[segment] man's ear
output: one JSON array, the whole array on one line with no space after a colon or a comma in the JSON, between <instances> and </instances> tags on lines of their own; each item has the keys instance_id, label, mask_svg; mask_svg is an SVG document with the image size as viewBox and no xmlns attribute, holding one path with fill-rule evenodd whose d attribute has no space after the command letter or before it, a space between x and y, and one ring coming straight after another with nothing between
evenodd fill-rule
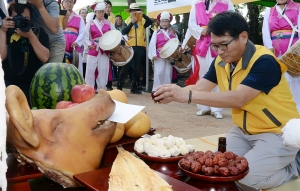
<instances>
[{"instance_id":1,"label":"man's ear","mask_svg":"<svg viewBox=\"0 0 300 191\"><path fill-rule=\"evenodd\" d=\"M13 125L25 141L34 147L37 147L39 144L39 139L35 131L34 126L33 117L29 106L26 98L23 92L17 86L11 85L6 88L6 108L9 115L9 121L13 123Z\"/></svg>"},{"instance_id":2,"label":"man's ear","mask_svg":"<svg viewBox=\"0 0 300 191\"><path fill-rule=\"evenodd\" d=\"M248 40L248 33L245 31L244 31L240 33L239 38L243 40L241 41L245 42L243 43L246 44Z\"/></svg>"}]
</instances>

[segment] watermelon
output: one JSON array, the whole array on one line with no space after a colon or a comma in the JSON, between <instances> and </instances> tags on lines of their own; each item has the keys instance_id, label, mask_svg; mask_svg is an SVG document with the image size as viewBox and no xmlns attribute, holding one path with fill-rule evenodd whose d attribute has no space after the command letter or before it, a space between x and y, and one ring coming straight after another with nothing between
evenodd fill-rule
<instances>
[{"instance_id":1,"label":"watermelon","mask_svg":"<svg viewBox=\"0 0 300 191\"><path fill-rule=\"evenodd\" d=\"M42 108L51 109L55 109L57 103L61 101L71 101L71 93L72 87L78 84L85 84L84 78L81 75L78 70L74 65L65 63L47 63L40 68L35 74L32 80L30 87L30 99L32 106L38 109L44 109Z\"/></svg>"}]
</instances>

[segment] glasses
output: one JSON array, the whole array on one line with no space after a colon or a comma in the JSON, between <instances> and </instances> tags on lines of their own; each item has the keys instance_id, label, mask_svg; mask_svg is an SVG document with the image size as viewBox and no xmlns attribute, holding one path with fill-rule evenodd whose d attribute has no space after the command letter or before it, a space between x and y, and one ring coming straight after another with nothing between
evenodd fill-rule
<instances>
[{"instance_id":1,"label":"glasses","mask_svg":"<svg viewBox=\"0 0 300 191\"><path fill-rule=\"evenodd\" d=\"M66 3L71 4L75 3L72 1L63 1Z\"/></svg>"},{"instance_id":2,"label":"glasses","mask_svg":"<svg viewBox=\"0 0 300 191\"><path fill-rule=\"evenodd\" d=\"M106 12L103 10L96 10L96 12L103 14Z\"/></svg>"},{"instance_id":3,"label":"glasses","mask_svg":"<svg viewBox=\"0 0 300 191\"><path fill-rule=\"evenodd\" d=\"M219 45L215 44L210 44L211 49L214 49L212 50L217 51L219 49L224 51L228 49L228 45L234 40L237 38L233 37L228 43L224 44L217 44Z\"/></svg>"}]
</instances>

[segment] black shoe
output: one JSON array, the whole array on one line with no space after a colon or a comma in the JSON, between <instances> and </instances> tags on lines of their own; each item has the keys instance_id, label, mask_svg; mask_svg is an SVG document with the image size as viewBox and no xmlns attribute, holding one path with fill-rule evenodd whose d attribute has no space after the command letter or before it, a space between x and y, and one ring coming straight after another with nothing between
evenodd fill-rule
<instances>
[{"instance_id":1,"label":"black shoe","mask_svg":"<svg viewBox=\"0 0 300 191\"><path fill-rule=\"evenodd\" d=\"M123 84L121 83L117 83L117 89L122 91L122 88Z\"/></svg>"},{"instance_id":2,"label":"black shoe","mask_svg":"<svg viewBox=\"0 0 300 191\"><path fill-rule=\"evenodd\" d=\"M142 93L137 87L133 87L132 89L131 87L131 93L134 94L141 94Z\"/></svg>"},{"instance_id":3,"label":"black shoe","mask_svg":"<svg viewBox=\"0 0 300 191\"><path fill-rule=\"evenodd\" d=\"M114 89L111 87L107 87L107 91L110 91Z\"/></svg>"}]
</instances>

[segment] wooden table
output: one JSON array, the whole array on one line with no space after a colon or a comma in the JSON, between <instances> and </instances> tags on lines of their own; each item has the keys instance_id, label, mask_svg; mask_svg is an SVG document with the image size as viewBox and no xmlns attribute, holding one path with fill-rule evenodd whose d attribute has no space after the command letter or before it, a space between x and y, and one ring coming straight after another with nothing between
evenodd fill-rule
<instances>
[{"instance_id":1,"label":"wooden table","mask_svg":"<svg viewBox=\"0 0 300 191\"><path fill-rule=\"evenodd\" d=\"M9 153L6 161L7 161L8 170L6 174L7 180L8 183L13 182L22 182L26 181L30 179L37 178L41 176L41 174L39 170L35 169L30 165L29 164L23 165L22 165L17 161L12 153Z\"/></svg>"},{"instance_id":2,"label":"wooden table","mask_svg":"<svg viewBox=\"0 0 300 191\"><path fill-rule=\"evenodd\" d=\"M75 175L73 176L75 180L76 180L87 188L88 190L93 191L101 191L108 190L109 186L108 183L109 175L111 168L102 168L104 169L100 169L93 171L89 172ZM165 175L156 171L155 171L158 175L171 185L174 191L202 191L198 189L185 183Z\"/></svg>"},{"instance_id":3,"label":"wooden table","mask_svg":"<svg viewBox=\"0 0 300 191\"><path fill-rule=\"evenodd\" d=\"M132 138L125 135L124 135L121 140L120 140L115 143L108 144L103 154L102 160L101 162L101 166L111 166L116 157L118 153L117 149L116 148L117 145L122 145L122 147L126 150L130 152L133 152L134 150L134 143L140 138Z\"/></svg>"},{"instance_id":4,"label":"wooden table","mask_svg":"<svg viewBox=\"0 0 300 191\"><path fill-rule=\"evenodd\" d=\"M166 164L156 163L149 161L145 161L148 166L152 169L157 171L158 174L172 185L173 185L173 188L182 188L182 186L185 188L190 188L189 191L192 189L198 188L202 191L224 191L222 190L231 191L241 191L238 186L234 182L226 183L215 183L205 182L197 180L190 178L181 172L178 168L177 163L172 163ZM107 181L101 181L104 177L108 178L109 174L110 168L113 163L118 153L116 147L118 145L122 145L124 149L130 152L133 152L134 144L138 138L132 138L125 136L118 142L112 144L108 144L104 152L103 157L101 163L100 169L98 170L86 173L75 175L74 176L75 179L83 182L90 185L88 189L95 190L94 184L97 186L105 186L102 188L107 188L108 183L108 179L104 179ZM7 164L8 166L7 178L8 182L8 191L31 191L28 181L39 179L41 177L41 173L29 165L24 165L19 164L12 154L8 154ZM50 181L42 181L42 185L50 188L54 186L59 186L54 183ZM99 173L101 176L96 175Z\"/></svg>"}]
</instances>

